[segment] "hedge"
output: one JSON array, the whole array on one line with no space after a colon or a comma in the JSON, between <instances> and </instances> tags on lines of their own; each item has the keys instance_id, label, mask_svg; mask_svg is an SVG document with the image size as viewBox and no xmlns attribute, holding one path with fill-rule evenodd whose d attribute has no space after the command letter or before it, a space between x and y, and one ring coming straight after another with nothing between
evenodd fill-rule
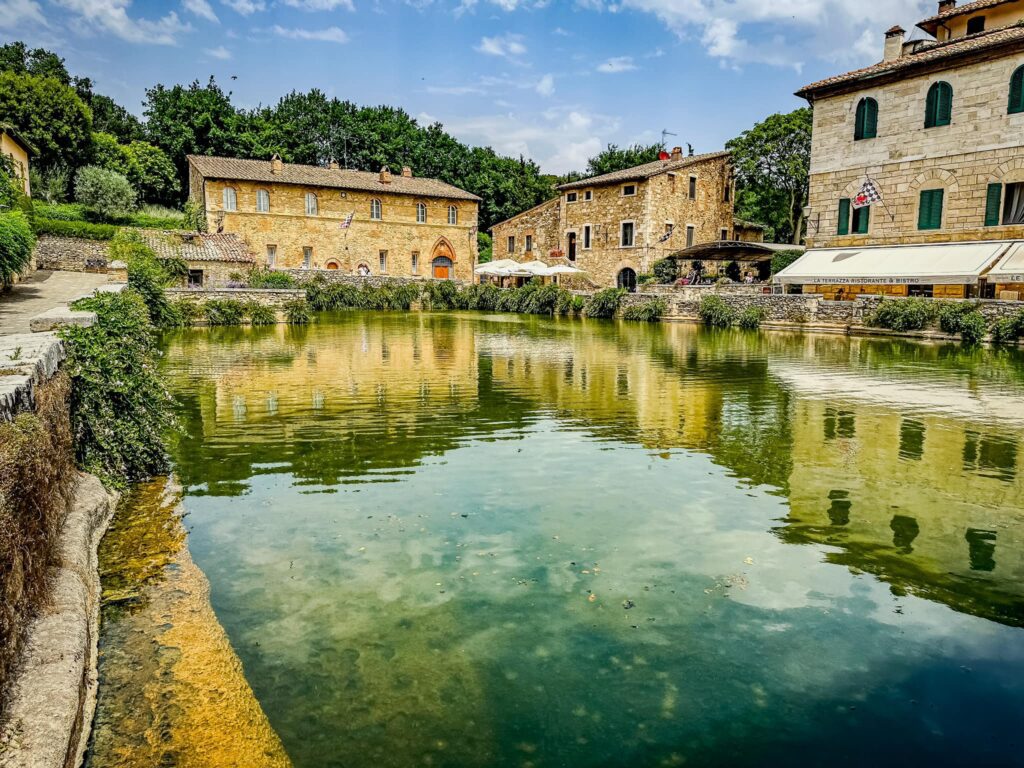
<instances>
[{"instance_id":1,"label":"hedge","mask_svg":"<svg viewBox=\"0 0 1024 768\"><path fill-rule=\"evenodd\" d=\"M104 241L113 239L119 229L115 226L106 224L94 224L82 221L69 221L36 217L35 222L35 231L37 235L51 235L67 237L73 237Z\"/></svg>"}]
</instances>

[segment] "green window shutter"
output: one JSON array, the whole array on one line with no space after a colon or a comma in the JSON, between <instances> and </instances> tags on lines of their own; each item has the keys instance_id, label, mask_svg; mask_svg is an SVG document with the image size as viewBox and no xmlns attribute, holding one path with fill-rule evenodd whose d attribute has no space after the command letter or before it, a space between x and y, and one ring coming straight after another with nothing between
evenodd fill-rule
<instances>
[{"instance_id":1,"label":"green window shutter","mask_svg":"<svg viewBox=\"0 0 1024 768\"><path fill-rule=\"evenodd\" d=\"M999 218L1002 193L1002 183L990 183L988 187L986 202L985 225L987 227L997 226L1000 220Z\"/></svg>"},{"instance_id":2,"label":"green window shutter","mask_svg":"<svg viewBox=\"0 0 1024 768\"><path fill-rule=\"evenodd\" d=\"M866 111L865 130L865 138L875 138L877 135L878 109L878 104L876 100L868 98Z\"/></svg>"},{"instance_id":3,"label":"green window shutter","mask_svg":"<svg viewBox=\"0 0 1024 768\"><path fill-rule=\"evenodd\" d=\"M953 91L951 86L946 83L941 83L939 91L938 114L938 125L951 125Z\"/></svg>"},{"instance_id":4,"label":"green window shutter","mask_svg":"<svg viewBox=\"0 0 1024 768\"><path fill-rule=\"evenodd\" d=\"M839 215L837 235L845 235L849 234L850 215L851 203L850 199L841 199L839 202Z\"/></svg>"},{"instance_id":5,"label":"green window shutter","mask_svg":"<svg viewBox=\"0 0 1024 768\"><path fill-rule=\"evenodd\" d=\"M855 209L854 214L854 223L853 230L855 234L868 234L870 221L870 206Z\"/></svg>"},{"instance_id":6,"label":"green window shutter","mask_svg":"<svg viewBox=\"0 0 1024 768\"><path fill-rule=\"evenodd\" d=\"M930 128L951 125L953 91L951 86L944 82L937 82L932 85L928 92L926 103L926 114L925 127Z\"/></svg>"},{"instance_id":7,"label":"green window shutter","mask_svg":"<svg viewBox=\"0 0 1024 768\"><path fill-rule=\"evenodd\" d=\"M1010 84L1008 114L1015 114L1024 112L1024 67L1020 67L1013 73Z\"/></svg>"},{"instance_id":8,"label":"green window shutter","mask_svg":"<svg viewBox=\"0 0 1024 768\"><path fill-rule=\"evenodd\" d=\"M934 84L928 91L926 102L925 128L931 128L936 126L937 102L937 90Z\"/></svg>"},{"instance_id":9,"label":"green window shutter","mask_svg":"<svg viewBox=\"0 0 1024 768\"><path fill-rule=\"evenodd\" d=\"M944 196L944 190L927 190L921 191L918 230L936 230L941 228Z\"/></svg>"}]
</instances>

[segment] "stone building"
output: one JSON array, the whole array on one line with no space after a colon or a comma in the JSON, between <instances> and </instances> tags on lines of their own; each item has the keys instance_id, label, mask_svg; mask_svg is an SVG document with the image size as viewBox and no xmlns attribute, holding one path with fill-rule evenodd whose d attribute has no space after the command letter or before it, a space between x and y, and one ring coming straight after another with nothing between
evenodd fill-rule
<instances>
[{"instance_id":1,"label":"stone building","mask_svg":"<svg viewBox=\"0 0 1024 768\"><path fill-rule=\"evenodd\" d=\"M142 231L142 236L147 245L161 258L181 258L188 264L186 284L192 288L223 288L245 276L256 264L255 256L243 240L234 233L211 234L194 232L156 231Z\"/></svg>"},{"instance_id":2,"label":"stone building","mask_svg":"<svg viewBox=\"0 0 1024 768\"><path fill-rule=\"evenodd\" d=\"M733 219L733 177L728 151L686 157L677 147L667 159L563 185L559 197L492 227L494 257L528 261L538 259L551 265L565 264L585 271L589 280L596 285L635 288L637 275L649 273L654 262L699 244L736 239L736 225ZM752 237L751 231L742 225L743 237Z\"/></svg>"},{"instance_id":3,"label":"stone building","mask_svg":"<svg viewBox=\"0 0 1024 768\"><path fill-rule=\"evenodd\" d=\"M798 92L814 106L808 223L808 255L781 275L782 281L830 296L866 293L960 297L1024 293L1024 283L987 281L988 272L1024 234L1024 30L1024 0L978 0L958 7L954 0L942 0L935 15L917 24L928 39L906 41L904 30L896 26L885 33L884 59L875 65L813 83ZM858 196L871 183L882 199L858 208ZM991 241L992 248L984 252L957 244ZM820 249L840 249L846 254L842 264L831 260L838 252ZM942 249L924 247L942 243Z\"/></svg>"},{"instance_id":4,"label":"stone building","mask_svg":"<svg viewBox=\"0 0 1024 768\"><path fill-rule=\"evenodd\" d=\"M12 164L15 175L22 180L24 194L29 197L31 193L29 176L30 158L36 151L34 147L18 133L12 125L0 122L0 154L8 157Z\"/></svg>"},{"instance_id":5,"label":"stone building","mask_svg":"<svg viewBox=\"0 0 1024 768\"><path fill-rule=\"evenodd\" d=\"M379 174L341 169L335 164L322 167L283 163L277 156L268 161L189 156L190 198L201 203L211 232L239 234L260 263L269 267L339 270L355 274L471 280L477 257L478 197L439 180L415 178L408 167L395 176L385 167Z\"/></svg>"}]
</instances>

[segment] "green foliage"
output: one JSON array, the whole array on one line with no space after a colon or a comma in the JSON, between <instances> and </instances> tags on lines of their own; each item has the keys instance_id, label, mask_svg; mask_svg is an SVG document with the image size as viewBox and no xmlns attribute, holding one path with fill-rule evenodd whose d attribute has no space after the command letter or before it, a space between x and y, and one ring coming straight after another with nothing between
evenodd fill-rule
<instances>
[{"instance_id":1,"label":"green foliage","mask_svg":"<svg viewBox=\"0 0 1024 768\"><path fill-rule=\"evenodd\" d=\"M725 268L725 276L734 282L740 282L741 276L741 269L739 265L736 261L730 261Z\"/></svg>"},{"instance_id":2,"label":"green foliage","mask_svg":"<svg viewBox=\"0 0 1024 768\"><path fill-rule=\"evenodd\" d=\"M942 303L938 310L939 325L943 332L953 335L959 335L965 344L979 344L984 338L988 330L987 323L976 302Z\"/></svg>"},{"instance_id":3,"label":"green foliage","mask_svg":"<svg viewBox=\"0 0 1024 768\"><path fill-rule=\"evenodd\" d=\"M284 304L284 313L287 323L291 325L305 325L311 323L313 318L308 302L303 299L295 299Z\"/></svg>"},{"instance_id":4,"label":"green foliage","mask_svg":"<svg viewBox=\"0 0 1024 768\"><path fill-rule=\"evenodd\" d=\"M43 219L66 221L86 221L87 211L86 207L80 204L74 203L62 203L56 204L37 202L35 205L35 211L37 216Z\"/></svg>"},{"instance_id":5,"label":"green foliage","mask_svg":"<svg viewBox=\"0 0 1024 768\"><path fill-rule=\"evenodd\" d=\"M181 275L181 261L161 259L147 246L137 232L125 229L118 232L111 243L109 253L111 260L121 260L127 264L128 285L141 296L147 307L151 324L157 327L172 327L178 324L178 318L167 300L164 289L175 282Z\"/></svg>"},{"instance_id":6,"label":"green foliage","mask_svg":"<svg viewBox=\"0 0 1024 768\"><path fill-rule=\"evenodd\" d=\"M497 307L502 290L492 283L484 283L467 286L460 293L460 309L487 311L494 311Z\"/></svg>"},{"instance_id":7,"label":"green foliage","mask_svg":"<svg viewBox=\"0 0 1024 768\"><path fill-rule=\"evenodd\" d=\"M37 164L30 166L30 179L32 192L35 198L55 203L65 202L68 198L71 178L70 170L66 165L58 164L43 169Z\"/></svg>"},{"instance_id":8,"label":"green foliage","mask_svg":"<svg viewBox=\"0 0 1024 768\"><path fill-rule=\"evenodd\" d=\"M207 222L204 207L194 200L190 199L185 202L183 209L184 211L184 228L190 230L198 232L207 232Z\"/></svg>"},{"instance_id":9,"label":"green foliage","mask_svg":"<svg viewBox=\"0 0 1024 768\"><path fill-rule=\"evenodd\" d=\"M698 313L702 323L711 327L726 328L731 327L736 319L736 312L721 297L714 295L709 295L701 298Z\"/></svg>"},{"instance_id":10,"label":"green foliage","mask_svg":"<svg viewBox=\"0 0 1024 768\"><path fill-rule=\"evenodd\" d=\"M803 237L805 226L803 211L807 201L810 159L812 112L810 108L802 108L788 114L774 114L725 145L732 153L739 193L735 204L738 217L767 225L774 230L775 239L781 242L800 243Z\"/></svg>"},{"instance_id":11,"label":"green foliage","mask_svg":"<svg viewBox=\"0 0 1024 768\"><path fill-rule=\"evenodd\" d=\"M653 265L652 269L654 276L659 284L667 285L675 283L679 276L679 264L677 260L673 258L667 258L656 261Z\"/></svg>"},{"instance_id":12,"label":"green foliage","mask_svg":"<svg viewBox=\"0 0 1024 768\"><path fill-rule=\"evenodd\" d=\"M441 311L457 309L459 305L459 288L454 282L444 280L440 281L428 281L422 293L424 308L434 311Z\"/></svg>"},{"instance_id":13,"label":"green foliage","mask_svg":"<svg viewBox=\"0 0 1024 768\"><path fill-rule=\"evenodd\" d=\"M203 311L201 305L196 302L184 299L178 299L170 302L169 307L170 313L169 317L172 321L171 326L176 327L186 327L194 325L203 317Z\"/></svg>"},{"instance_id":14,"label":"green foliage","mask_svg":"<svg viewBox=\"0 0 1024 768\"><path fill-rule=\"evenodd\" d=\"M0 213L0 285L10 285L16 275L27 267L31 262L32 253L35 243L35 238L27 218L21 210Z\"/></svg>"},{"instance_id":15,"label":"green foliage","mask_svg":"<svg viewBox=\"0 0 1024 768\"><path fill-rule=\"evenodd\" d=\"M735 321L737 326L743 329L750 330L757 330L766 317L766 313L764 309L754 306L748 306L737 315Z\"/></svg>"},{"instance_id":16,"label":"green foliage","mask_svg":"<svg viewBox=\"0 0 1024 768\"><path fill-rule=\"evenodd\" d=\"M492 238L490 234L483 232L478 232L477 238L478 244L478 263L481 264L489 263L493 257L493 247Z\"/></svg>"},{"instance_id":17,"label":"green foliage","mask_svg":"<svg viewBox=\"0 0 1024 768\"><path fill-rule=\"evenodd\" d=\"M586 177L602 175L656 161L663 148L662 144L642 145L638 144L622 148L610 143L605 149L589 160L586 172Z\"/></svg>"},{"instance_id":18,"label":"green foliage","mask_svg":"<svg viewBox=\"0 0 1024 768\"><path fill-rule=\"evenodd\" d=\"M66 237L76 237L95 240L109 240L115 237L118 228L112 225L104 224L94 224L83 221L70 221L37 217L34 223L35 232L39 235L47 234Z\"/></svg>"},{"instance_id":19,"label":"green foliage","mask_svg":"<svg viewBox=\"0 0 1024 768\"><path fill-rule=\"evenodd\" d=\"M560 298L566 291L553 284L545 285L538 281L531 281L523 286L498 292L495 309L498 311L542 315L554 315L559 304Z\"/></svg>"},{"instance_id":20,"label":"green foliage","mask_svg":"<svg viewBox=\"0 0 1024 768\"><path fill-rule=\"evenodd\" d=\"M555 314L563 316L577 316L582 314L586 301L583 296L577 295L565 290L560 293L555 309Z\"/></svg>"},{"instance_id":21,"label":"green foliage","mask_svg":"<svg viewBox=\"0 0 1024 768\"><path fill-rule=\"evenodd\" d=\"M772 275L776 275L789 266L797 261L804 253L798 250L783 250L775 253L772 258L771 263L771 271Z\"/></svg>"},{"instance_id":22,"label":"green foliage","mask_svg":"<svg viewBox=\"0 0 1024 768\"><path fill-rule=\"evenodd\" d=\"M93 113L93 131L102 132L113 135L120 144L126 144L143 138L143 127L141 122L123 107L117 104L109 96L93 95L89 103Z\"/></svg>"},{"instance_id":23,"label":"green foliage","mask_svg":"<svg viewBox=\"0 0 1024 768\"><path fill-rule=\"evenodd\" d=\"M251 324L255 326L262 325L274 325L277 321L277 313L273 308L256 302L249 302L245 307L245 314L249 319Z\"/></svg>"},{"instance_id":24,"label":"green foliage","mask_svg":"<svg viewBox=\"0 0 1024 768\"><path fill-rule=\"evenodd\" d=\"M77 202L88 207L104 217L110 219L127 216L134 210L136 203L136 194L127 178L119 173L95 166L87 166L78 170L75 179L75 198Z\"/></svg>"},{"instance_id":25,"label":"green foliage","mask_svg":"<svg viewBox=\"0 0 1024 768\"><path fill-rule=\"evenodd\" d=\"M241 324L245 314L245 307L241 302L233 299L212 299L203 304L203 311L208 324L212 326L237 326Z\"/></svg>"},{"instance_id":26,"label":"green foliage","mask_svg":"<svg viewBox=\"0 0 1024 768\"><path fill-rule=\"evenodd\" d=\"M1024 338L1024 309L1017 311L1015 314L1002 318L995 323L991 329L993 342L999 344L1015 344L1022 338Z\"/></svg>"},{"instance_id":27,"label":"green foliage","mask_svg":"<svg viewBox=\"0 0 1024 768\"><path fill-rule=\"evenodd\" d=\"M248 274L246 280L250 288L261 289L286 289L293 288L296 282L294 278L286 272L276 271L259 267L255 267Z\"/></svg>"},{"instance_id":28,"label":"green foliage","mask_svg":"<svg viewBox=\"0 0 1024 768\"><path fill-rule=\"evenodd\" d=\"M657 322L663 317L667 309L666 301L660 299L656 299L637 304L631 305L625 309L622 316L624 320L630 321L649 322Z\"/></svg>"},{"instance_id":29,"label":"green foliage","mask_svg":"<svg viewBox=\"0 0 1024 768\"><path fill-rule=\"evenodd\" d=\"M130 289L118 294L106 293L76 302L73 308L96 312L98 322L92 327L69 327L59 331L67 346L68 359L65 366L72 380L71 412L76 458L82 468L99 476L107 483L120 487L167 471L168 463L163 437L173 424L172 399L158 370L155 337L145 302L136 291Z\"/></svg>"},{"instance_id":30,"label":"green foliage","mask_svg":"<svg viewBox=\"0 0 1024 768\"><path fill-rule=\"evenodd\" d=\"M354 309L379 310L408 310L413 303L419 299L421 290L419 285L394 281L386 281L375 285L367 284L360 286L353 284L332 282L322 278L316 278L306 284L306 299L311 309L315 311ZM457 295L458 290L454 283L442 282L452 287ZM442 309L452 309L455 305L449 302Z\"/></svg>"},{"instance_id":31,"label":"green foliage","mask_svg":"<svg viewBox=\"0 0 1024 768\"><path fill-rule=\"evenodd\" d=\"M127 177L137 191L139 198L144 201L169 204L177 200L180 190L180 186L175 167L168 156L162 149L147 142L135 140L123 148L128 160Z\"/></svg>"},{"instance_id":32,"label":"green foliage","mask_svg":"<svg viewBox=\"0 0 1024 768\"><path fill-rule=\"evenodd\" d=\"M921 330L926 328L935 320L936 306L927 300L918 298L894 300L883 300L868 319L869 326L899 331Z\"/></svg>"},{"instance_id":33,"label":"green foliage","mask_svg":"<svg viewBox=\"0 0 1024 768\"><path fill-rule=\"evenodd\" d=\"M615 316L623 297L628 292L624 289L616 288L608 288L594 294L587 299L582 311L583 315L590 318L611 318Z\"/></svg>"},{"instance_id":34,"label":"green foliage","mask_svg":"<svg viewBox=\"0 0 1024 768\"><path fill-rule=\"evenodd\" d=\"M73 88L52 77L44 77L7 71L0 73L0 114L5 122L11 123L27 141L31 142L40 154L33 160L42 170L62 165L76 167L88 154L91 145L92 113Z\"/></svg>"},{"instance_id":35,"label":"green foliage","mask_svg":"<svg viewBox=\"0 0 1024 768\"><path fill-rule=\"evenodd\" d=\"M120 144L115 136L102 132L92 132L91 164L127 176L130 162L126 149Z\"/></svg>"}]
</instances>

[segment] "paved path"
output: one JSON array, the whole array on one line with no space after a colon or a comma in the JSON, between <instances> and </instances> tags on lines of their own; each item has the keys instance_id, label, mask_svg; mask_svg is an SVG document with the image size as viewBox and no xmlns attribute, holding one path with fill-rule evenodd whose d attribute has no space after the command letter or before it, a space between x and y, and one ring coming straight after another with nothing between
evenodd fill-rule
<instances>
[{"instance_id":1,"label":"paved path","mask_svg":"<svg viewBox=\"0 0 1024 768\"><path fill-rule=\"evenodd\" d=\"M29 318L92 292L97 288L108 282L108 275L102 274L67 272L52 272L40 270L34 273L25 281L16 285L8 293L0 293L0 335L29 332Z\"/></svg>"}]
</instances>

